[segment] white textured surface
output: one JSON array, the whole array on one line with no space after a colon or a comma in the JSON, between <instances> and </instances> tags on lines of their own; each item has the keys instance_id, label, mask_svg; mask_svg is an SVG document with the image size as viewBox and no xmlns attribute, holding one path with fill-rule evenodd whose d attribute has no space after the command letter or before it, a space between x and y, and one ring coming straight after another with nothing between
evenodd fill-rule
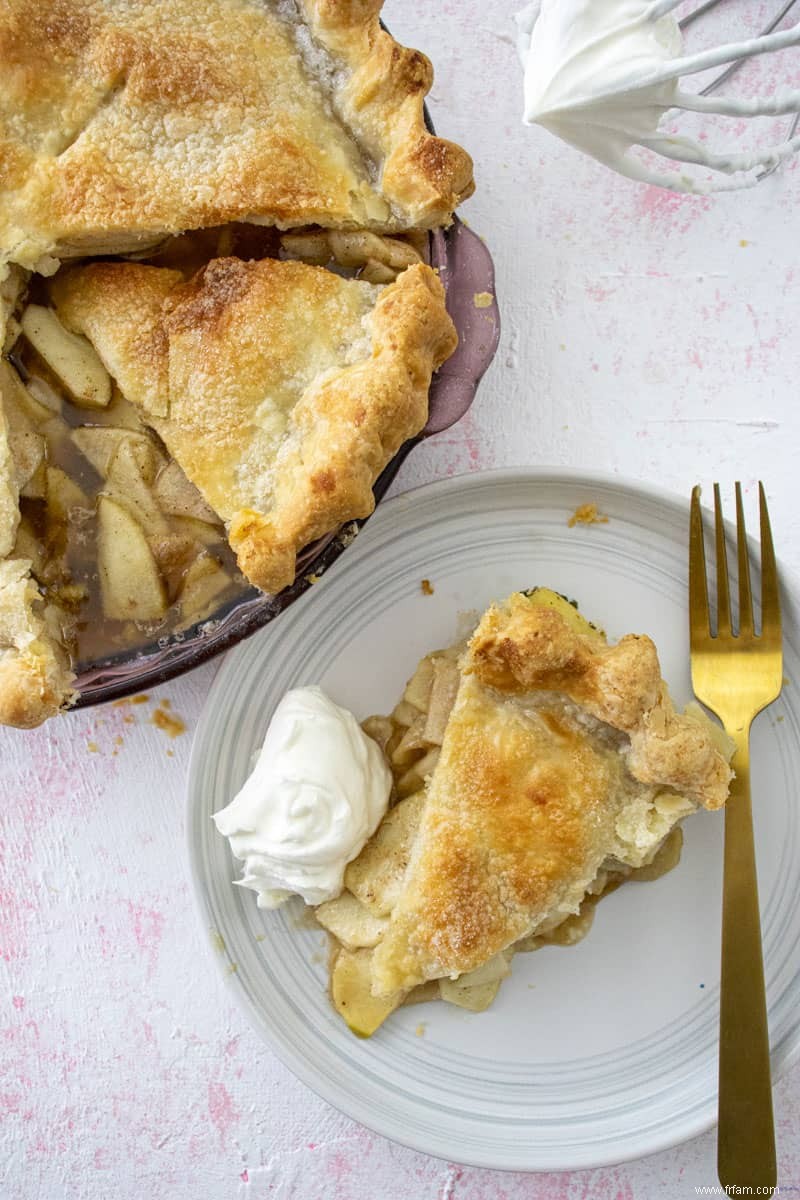
<instances>
[{"instance_id":1,"label":"white textured surface","mask_svg":"<svg viewBox=\"0 0 800 1200\"><path fill-rule=\"evenodd\" d=\"M396 1200L644 1200L689 1197L715 1182L714 1134L640 1163L597 1172L525 1177L462 1169L397 1148L346 1121L297 1083L256 1039L225 995L213 971L188 893L183 842L183 787L192 731L215 667L209 666L153 694L148 704L76 714L35 733L0 733L0 1195L3 1200L150 1200ZM494 252L504 319L502 348L466 420L413 455L397 487L483 466L541 463L604 467L687 492L696 480L767 480L777 544L788 563L800 568L800 519L793 476L798 442L800 247L797 232L800 172L795 163L757 191L715 199L681 198L628 184L519 121L521 86L512 43L514 2L461 0L433 6L390 0L385 15L395 34L429 53L438 71L431 105L439 130L464 143L475 156L478 191L464 213ZM800 1189L800 1074L796 1071L775 1089L783 1192ZM174 743L147 722L156 703L167 697L189 727Z\"/></svg>"}]
</instances>

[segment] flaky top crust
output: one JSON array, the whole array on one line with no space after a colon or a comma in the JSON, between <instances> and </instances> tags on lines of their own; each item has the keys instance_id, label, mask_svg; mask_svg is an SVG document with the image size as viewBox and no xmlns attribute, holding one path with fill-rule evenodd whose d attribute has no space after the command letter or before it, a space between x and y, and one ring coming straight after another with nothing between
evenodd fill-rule
<instances>
[{"instance_id":1,"label":"flaky top crust","mask_svg":"<svg viewBox=\"0 0 800 1200\"><path fill-rule=\"evenodd\" d=\"M685 714L676 712L663 681L655 645L647 635L627 635L611 646L601 637L589 637L572 629L556 611L530 604L523 594L514 594L503 607L492 606L485 615L471 641L466 671L497 691L511 695L552 690L565 694L597 719L627 735L630 740L629 769L635 780L674 788L705 808L716 809L725 804L732 772L704 726Z\"/></svg>"},{"instance_id":2,"label":"flaky top crust","mask_svg":"<svg viewBox=\"0 0 800 1200\"><path fill-rule=\"evenodd\" d=\"M690 799L714 808L724 802L731 773L704 726L674 711L662 680L655 648L647 637L628 637L611 647L598 637L577 634L557 611L534 606L521 593L485 613L462 660L459 692L447 726L439 762L429 782L423 814L401 896L372 961L374 992L385 996L409 989L426 980L473 970L532 930L574 912L607 861L625 853L619 830L638 809L629 777L685 795L681 812L691 811ZM589 736L581 718L564 709L564 698L609 727L608 736ZM643 832L650 837L645 814Z\"/></svg>"},{"instance_id":3,"label":"flaky top crust","mask_svg":"<svg viewBox=\"0 0 800 1200\"><path fill-rule=\"evenodd\" d=\"M9 0L0 13L0 256L36 270L48 271L55 257L123 252L154 243L165 234L241 220L289 227L312 223L337 228L366 227L384 231L449 223L455 205L473 190L471 159L461 148L427 133L422 104L433 79L429 62L418 52L401 47L379 26L380 0L157 0L129 0Z\"/></svg>"},{"instance_id":4,"label":"flaky top crust","mask_svg":"<svg viewBox=\"0 0 800 1200\"><path fill-rule=\"evenodd\" d=\"M185 283L178 272L129 263L94 263L61 274L52 286L56 306L66 325L90 339L122 390L164 440L170 452L228 526L230 541L244 575L266 592L277 592L294 580L297 552L346 520L367 516L374 507L372 484L403 442L420 432L427 418L430 376L455 348L456 334L445 307L443 287L434 271L422 264L411 267L386 289L342 278L324 269L290 261L219 259Z\"/></svg>"}]
</instances>

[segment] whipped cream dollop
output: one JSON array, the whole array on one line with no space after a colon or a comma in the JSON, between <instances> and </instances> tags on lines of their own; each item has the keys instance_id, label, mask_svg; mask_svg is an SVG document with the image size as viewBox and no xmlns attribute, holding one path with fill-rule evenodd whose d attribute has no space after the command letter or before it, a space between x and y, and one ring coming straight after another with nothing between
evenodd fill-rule
<instances>
[{"instance_id":1,"label":"whipped cream dollop","mask_svg":"<svg viewBox=\"0 0 800 1200\"><path fill-rule=\"evenodd\" d=\"M392 777L379 746L363 732L352 713L331 701L319 687L303 687L288 691L275 710L253 771L233 802L213 817L219 832L229 839L233 855L243 862L243 876L235 883L255 891L260 908L275 908L296 893L309 905L316 905L340 895L346 864L356 857L387 811Z\"/></svg>"},{"instance_id":2,"label":"whipped cream dollop","mask_svg":"<svg viewBox=\"0 0 800 1200\"><path fill-rule=\"evenodd\" d=\"M778 115L798 110L800 94L784 88L768 98L707 97L682 91L678 79L732 61L799 43L800 26L684 57L681 29L672 13L679 0L554 0L532 3L516 16L518 52L524 69L524 123L538 123L565 141L627 177L676 190L701 193L752 185L754 178L717 182L687 175L685 165L705 167L728 176L758 170L768 172L798 147L798 138L751 153L715 152L707 143L660 132L660 124L666 113L677 108L731 116ZM653 170L630 150L636 145L682 164L676 173Z\"/></svg>"}]
</instances>

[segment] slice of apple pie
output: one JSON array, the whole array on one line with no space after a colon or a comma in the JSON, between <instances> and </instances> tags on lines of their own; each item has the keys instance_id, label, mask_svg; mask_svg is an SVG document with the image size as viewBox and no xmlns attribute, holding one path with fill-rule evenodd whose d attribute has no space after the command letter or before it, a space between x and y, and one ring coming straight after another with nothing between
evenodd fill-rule
<instances>
[{"instance_id":1,"label":"slice of apple pie","mask_svg":"<svg viewBox=\"0 0 800 1200\"><path fill-rule=\"evenodd\" d=\"M383 741L398 782L398 801L345 876L346 893L317 910L318 919L336 938L331 984L335 1004L356 1033L368 1035L402 1002L436 995L473 1009L487 1006L516 952L552 941L571 942L584 932L595 898L626 878L649 877L677 860L677 822L700 806L716 810L725 803L731 777L725 735L698 710L676 712L662 678L655 648L649 637L628 635L613 646L565 600L544 588L514 596L485 612L462 654L443 652L424 659L391 723L374 718L365 727Z\"/></svg>"},{"instance_id":2,"label":"slice of apple pie","mask_svg":"<svg viewBox=\"0 0 800 1200\"><path fill-rule=\"evenodd\" d=\"M213 261L186 283L178 271L132 263L92 263L64 273L52 286L57 312L70 331L87 337L123 392L162 439L168 451L226 525L241 571L257 586L272 593L293 582L298 551L345 520L366 516L374 506L372 484L403 442L420 432L426 420L430 376L455 348L456 336L437 275L422 262L408 268L385 288L304 263L272 259L250 262L228 258Z\"/></svg>"}]
</instances>

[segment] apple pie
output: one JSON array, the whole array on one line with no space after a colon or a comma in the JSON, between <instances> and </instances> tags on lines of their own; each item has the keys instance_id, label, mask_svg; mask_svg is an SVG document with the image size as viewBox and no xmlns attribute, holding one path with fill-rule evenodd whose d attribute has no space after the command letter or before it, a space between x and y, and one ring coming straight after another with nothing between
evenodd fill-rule
<instances>
[{"instance_id":1,"label":"apple pie","mask_svg":"<svg viewBox=\"0 0 800 1200\"><path fill-rule=\"evenodd\" d=\"M485 612L467 645L424 658L391 719L373 718L364 725L383 745L396 779L396 802L360 856L346 870L344 895L316 909L319 922L333 934L332 997L353 1031L369 1036L399 1004L438 997L477 1011L490 1003L516 952L552 942L570 943L586 933L597 898L626 879L651 878L676 863L680 848L680 820L700 807L714 810L725 804L731 775L727 738L697 707L677 712L662 679L656 650L649 637L629 635L612 645L566 601L546 588L516 594Z\"/></svg>"},{"instance_id":2,"label":"apple pie","mask_svg":"<svg viewBox=\"0 0 800 1200\"><path fill-rule=\"evenodd\" d=\"M456 205L473 190L471 162L464 150L427 132L422 105L433 79L430 64L421 53L399 46L379 24L381 0L204 0L201 11L193 0L7 0L0 16L0 161L0 251L5 259L46 274L64 257L142 252L174 233L244 220L285 229L309 225L388 232L446 225Z\"/></svg>"},{"instance_id":3,"label":"apple pie","mask_svg":"<svg viewBox=\"0 0 800 1200\"><path fill-rule=\"evenodd\" d=\"M378 0L207 0L200 20L191 1L12 0L0 10L0 340L0 722L32 726L67 705L75 695L73 666L104 661L206 621L234 600L248 582L272 594L293 583L299 550L373 509L372 484L400 447L426 424L430 378L457 342L439 278L428 264L428 230L451 222L454 207L474 189L467 153L426 130L423 108L432 73L425 57L396 43L380 24Z\"/></svg>"}]
</instances>

